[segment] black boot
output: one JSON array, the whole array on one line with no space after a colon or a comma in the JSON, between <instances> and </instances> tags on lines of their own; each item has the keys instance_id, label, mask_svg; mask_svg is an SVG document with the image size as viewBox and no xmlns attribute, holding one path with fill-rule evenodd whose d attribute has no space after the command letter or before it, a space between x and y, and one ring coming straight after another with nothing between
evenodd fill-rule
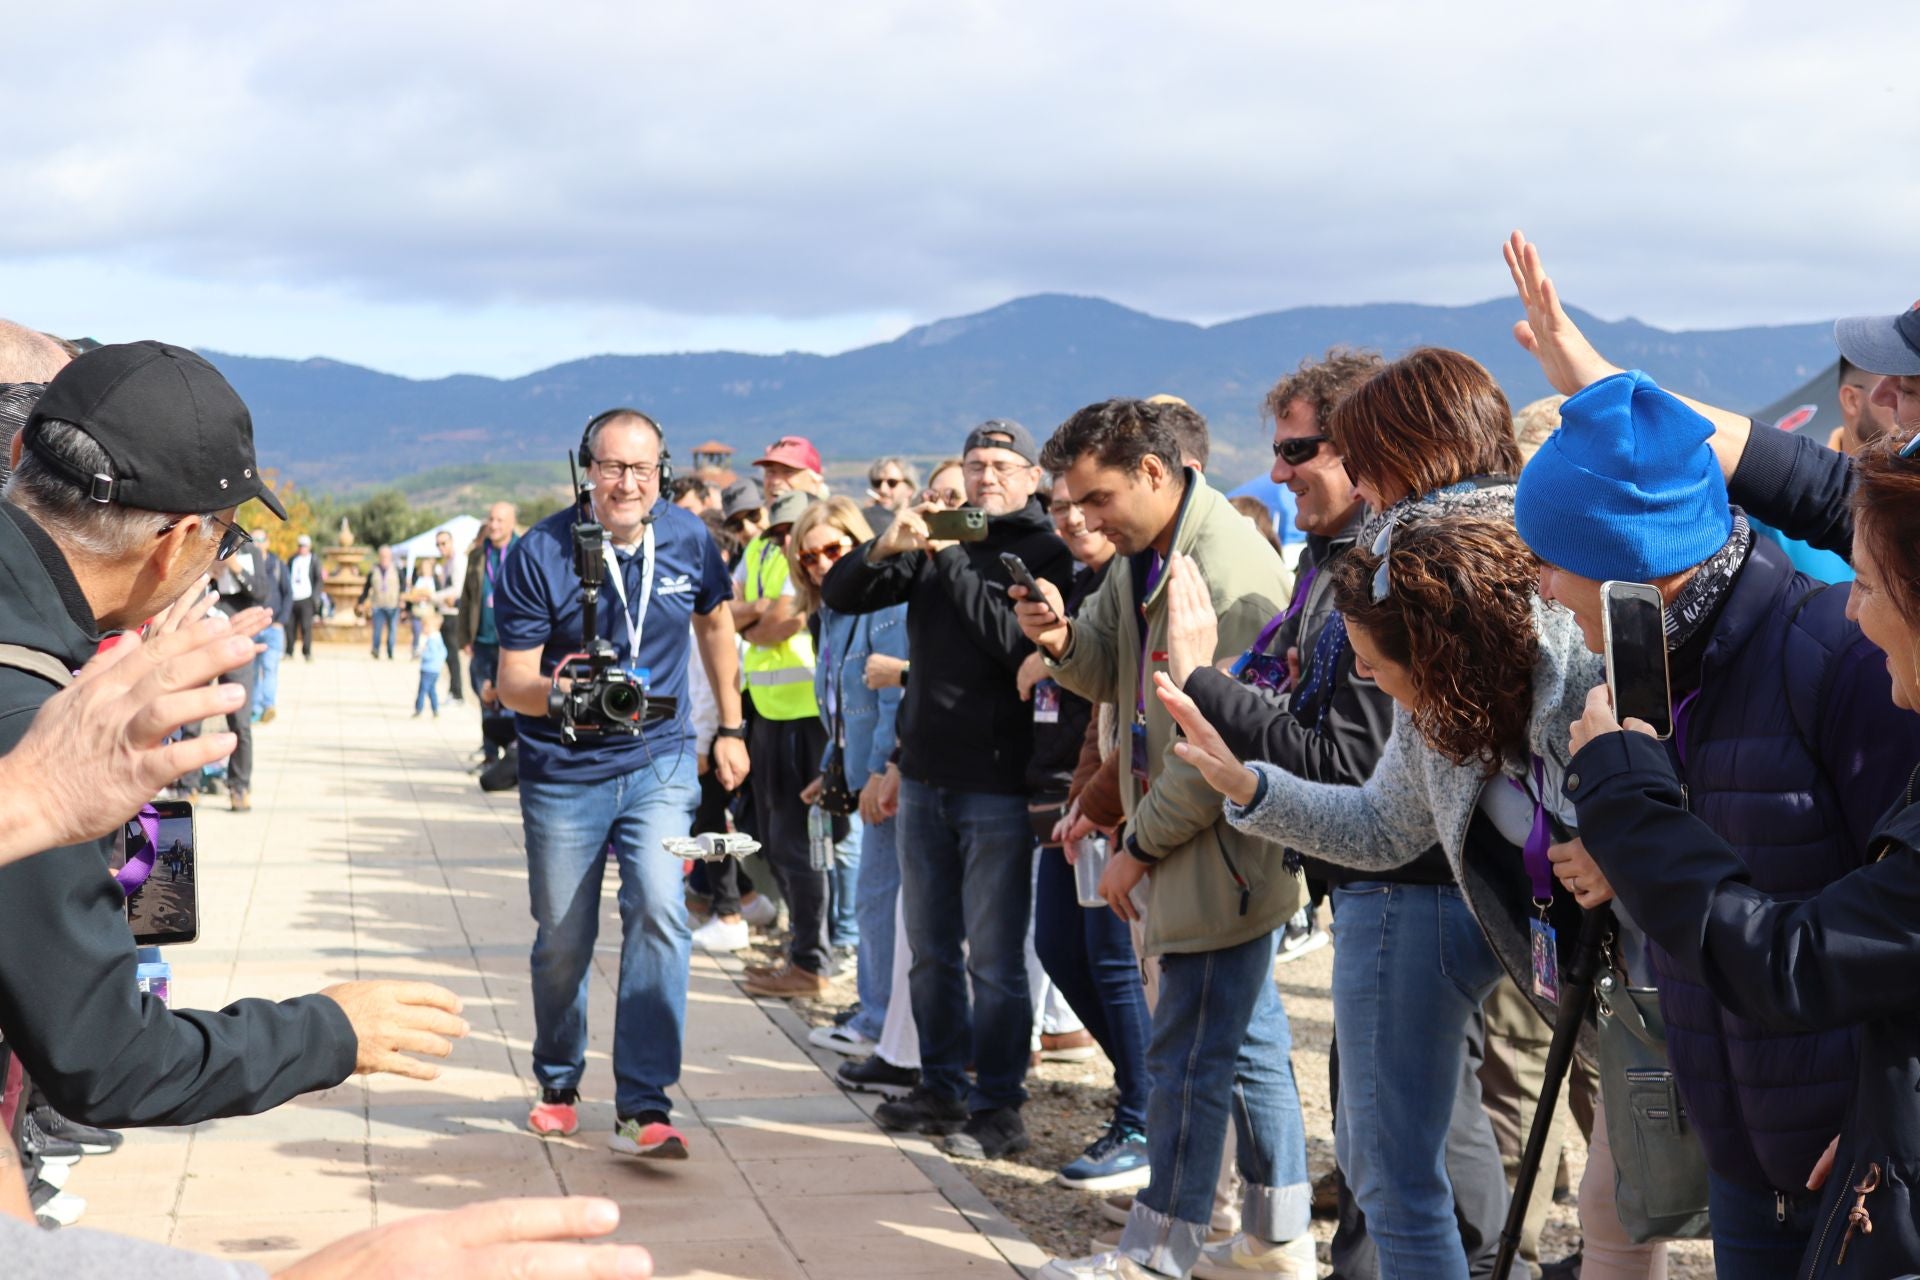
<instances>
[{"instance_id":1,"label":"black boot","mask_svg":"<svg viewBox=\"0 0 1920 1280\"><path fill-rule=\"evenodd\" d=\"M962 1131L949 1137L943 1146L947 1154L960 1158L979 1160L1000 1158L1026 1150L1031 1144L1018 1107L1006 1107L972 1113Z\"/></svg>"},{"instance_id":2,"label":"black boot","mask_svg":"<svg viewBox=\"0 0 1920 1280\"><path fill-rule=\"evenodd\" d=\"M970 1121L964 1100L932 1093L923 1087L915 1087L907 1097L881 1104L876 1110L874 1118L881 1127L890 1131L945 1135L957 1132Z\"/></svg>"}]
</instances>

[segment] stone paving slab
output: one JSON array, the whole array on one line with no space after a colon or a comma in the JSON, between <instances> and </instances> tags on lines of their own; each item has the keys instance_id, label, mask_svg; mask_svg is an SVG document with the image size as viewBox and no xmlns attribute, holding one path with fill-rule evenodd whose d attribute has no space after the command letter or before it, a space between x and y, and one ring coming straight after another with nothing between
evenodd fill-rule
<instances>
[{"instance_id":1,"label":"stone paving slab","mask_svg":"<svg viewBox=\"0 0 1920 1280\"><path fill-rule=\"evenodd\" d=\"M1012 1279L1037 1252L927 1143L893 1140L825 1074L838 1061L806 1047L802 1024L783 1004L744 996L731 963L695 953L682 1081L673 1098L694 1159L671 1167L618 1158L603 1148L612 1125L610 1048L618 931L613 877L609 877L589 1015L592 1032L579 1136L543 1143L521 1127L536 1088L531 1080L527 953L532 937L516 798L482 794L464 769L479 738L476 712L446 705L440 718L410 719L415 667L323 645L312 662L283 664L277 720L255 729L255 812L236 816L216 797L199 807L202 937L195 945L168 949L177 1004L213 1008L246 995L285 998L351 979L390 977L438 981L460 994L473 1030L431 1084L394 1078L356 1079L260 1116L131 1133L121 1154L82 1162L69 1188L89 1201L87 1223L276 1268L339 1236L406 1216L502 1195L594 1194L614 1197L624 1208L619 1238L649 1245L666 1280L812 1280L829 1276Z\"/></svg>"}]
</instances>

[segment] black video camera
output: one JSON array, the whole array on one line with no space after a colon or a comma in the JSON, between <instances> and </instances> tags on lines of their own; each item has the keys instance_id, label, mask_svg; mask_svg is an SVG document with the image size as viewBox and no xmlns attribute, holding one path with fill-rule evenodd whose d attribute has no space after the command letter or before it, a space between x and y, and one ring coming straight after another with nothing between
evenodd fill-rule
<instances>
[{"instance_id":1,"label":"black video camera","mask_svg":"<svg viewBox=\"0 0 1920 1280\"><path fill-rule=\"evenodd\" d=\"M581 580L582 650L556 662L548 695L548 716L560 725L563 742L574 745L582 734L640 734L649 726L677 716L677 699L650 695L640 677L620 664L614 645L598 633L598 597L604 583L606 532L593 516L590 483L580 485L577 469L574 476L580 511L572 532L577 572ZM644 570L654 572L651 563Z\"/></svg>"}]
</instances>

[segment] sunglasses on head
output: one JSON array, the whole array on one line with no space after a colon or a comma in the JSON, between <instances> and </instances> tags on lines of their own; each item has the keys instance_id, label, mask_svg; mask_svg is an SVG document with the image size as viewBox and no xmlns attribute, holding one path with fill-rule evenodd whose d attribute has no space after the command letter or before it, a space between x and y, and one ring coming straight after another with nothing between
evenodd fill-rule
<instances>
[{"instance_id":1,"label":"sunglasses on head","mask_svg":"<svg viewBox=\"0 0 1920 1280\"><path fill-rule=\"evenodd\" d=\"M812 550L800 552L796 559L804 566L813 566L824 562L828 564L835 563L851 549L850 543L842 542Z\"/></svg>"},{"instance_id":2,"label":"sunglasses on head","mask_svg":"<svg viewBox=\"0 0 1920 1280\"><path fill-rule=\"evenodd\" d=\"M1393 534L1397 521L1389 520L1375 537L1371 550L1372 555L1380 560L1372 580L1372 601L1377 604L1383 602L1391 592L1390 571L1390 562Z\"/></svg>"},{"instance_id":3,"label":"sunglasses on head","mask_svg":"<svg viewBox=\"0 0 1920 1280\"><path fill-rule=\"evenodd\" d=\"M1291 466L1299 466L1317 456L1322 446L1329 439L1324 435L1312 435L1301 437L1291 437L1272 441L1273 455Z\"/></svg>"}]
</instances>

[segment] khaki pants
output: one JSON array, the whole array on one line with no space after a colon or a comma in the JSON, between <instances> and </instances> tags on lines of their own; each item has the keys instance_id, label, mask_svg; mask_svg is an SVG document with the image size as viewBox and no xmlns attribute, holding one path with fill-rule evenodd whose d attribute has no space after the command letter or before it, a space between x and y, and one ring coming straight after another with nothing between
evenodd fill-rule
<instances>
[{"instance_id":1,"label":"khaki pants","mask_svg":"<svg viewBox=\"0 0 1920 1280\"><path fill-rule=\"evenodd\" d=\"M1667 1280L1666 1249L1664 1243L1634 1244L1620 1225L1615 1206L1615 1169L1606 1133L1604 1111L1596 1098L1594 1126L1586 1168L1579 1190L1579 1217L1583 1238L1582 1280Z\"/></svg>"},{"instance_id":2,"label":"khaki pants","mask_svg":"<svg viewBox=\"0 0 1920 1280\"><path fill-rule=\"evenodd\" d=\"M1501 981L1484 1003L1485 1055L1479 1074L1485 1108L1492 1123L1510 1188L1514 1182L1541 1093L1551 1029L1510 977ZM1539 1237L1552 1201L1555 1178L1566 1136L1567 1090L1563 1090L1525 1217L1519 1251L1520 1257L1533 1266L1539 1266Z\"/></svg>"}]
</instances>

